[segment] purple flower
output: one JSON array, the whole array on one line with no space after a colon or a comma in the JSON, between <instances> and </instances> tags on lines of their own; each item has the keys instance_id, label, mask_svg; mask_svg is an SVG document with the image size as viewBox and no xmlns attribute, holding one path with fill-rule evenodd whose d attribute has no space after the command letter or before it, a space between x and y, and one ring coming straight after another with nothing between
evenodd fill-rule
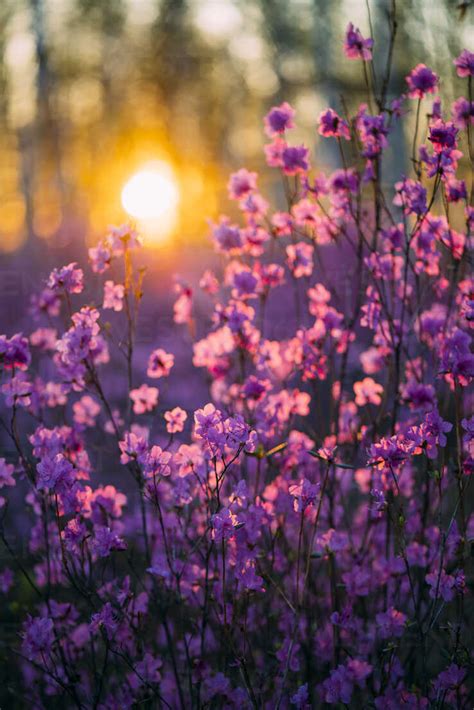
<instances>
[{"instance_id":1,"label":"purple flower","mask_svg":"<svg viewBox=\"0 0 474 710\"><path fill-rule=\"evenodd\" d=\"M452 663L443 671L438 674L434 684L434 687L437 692L443 692L450 689L454 689L460 686L466 676L466 670L460 667L456 664Z\"/></svg>"},{"instance_id":2,"label":"purple flower","mask_svg":"<svg viewBox=\"0 0 474 710\"><path fill-rule=\"evenodd\" d=\"M174 365L174 355L160 348L158 348L151 353L148 360L147 373L147 377L153 378L168 377Z\"/></svg>"},{"instance_id":3,"label":"purple flower","mask_svg":"<svg viewBox=\"0 0 474 710\"><path fill-rule=\"evenodd\" d=\"M373 40L370 38L364 38L358 28L353 25L353 23L349 23L346 32L344 44L344 51L347 58L352 59L361 59L364 61L370 61L372 58L372 54Z\"/></svg>"},{"instance_id":4,"label":"purple flower","mask_svg":"<svg viewBox=\"0 0 474 710\"><path fill-rule=\"evenodd\" d=\"M432 409L435 403L435 393L433 385L426 385L415 380L411 380L406 386L403 391L404 398L408 401L410 407L414 409Z\"/></svg>"},{"instance_id":5,"label":"purple flower","mask_svg":"<svg viewBox=\"0 0 474 710\"><path fill-rule=\"evenodd\" d=\"M455 178L451 178L445 182L445 192L448 202L456 203L462 200L467 200L467 192L466 183L462 180L456 180Z\"/></svg>"},{"instance_id":6,"label":"purple flower","mask_svg":"<svg viewBox=\"0 0 474 710\"><path fill-rule=\"evenodd\" d=\"M224 421L224 429L227 436L227 445L235 448L248 443L250 436L250 428L241 415L237 415L234 417L230 417Z\"/></svg>"},{"instance_id":7,"label":"purple flower","mask_svg":"<svg viewBox=\"0 0 474 710\"><path fill-rule=\"evenodd\" d=\"M463 428L466 433L463 437L463 443L468 447L472 447L474 444L474 415L469 418L464 418L461 423Z\"/></svg>"},{"instance_id":8,"label":"purple flower","mask_svg":"<svg viewBox=\"0 0 474 710\"><path fill-rule=\"evenodd\" d=\"M51 273L47 282L47 286L51 291L56 292L64 291L71 294L77 294L82 292L83 288L83 270L77 267L77 262L72 262L66 266L54 269Z\"/></svg>"},{"instance_id":9,"label":"purple flower","mask_svg":"<svg viewBox=\"0 0 474 710\"><path fill-rule=\"evenodd\" d=\"M422 697L417 693L410 692L403 687L403 685L399 685L396 689L390 688L381 696L375 698L374 703L376 710L400 710L401 707L405 710L427 710L431 706L427 698ZM393 674L393 662L390 667Z\"/></svg>"},{"instance_id":10,"label":"purple flower","mask_svg":"<svg viewBox=\"0 0 474 710\"><path fill-rule=\"evenodd\" d=\"M59 315L61 306L61 300L58 294L54 291L46 287L40 294L31 296L31 312L34 318L38 320L41 315L45 315L52 317Z\"/></svg>"},{"instance_id":11,"label":"purple flower","mask_svg":"<svg viewBox=\"0 0 474 710\"><path fill-rule=\"evenodd\" d=\"M316 544L316 549L322 551L327 550L334 553L341 552L349 547L349 539L347 533L343 531L338 531L332 528L330 528L327 532L317 537Z\"/></svg>"},{"instance_id":12,"label":"purple flower","mask_svg":"<svg viewBox=\"0 0 474 710\"><path fill-rule=\"evenodd\" d=\"M308 149L302 145L300 146L288 146L283 149L281 156L282 166L283 170L286 175L295 175L302 172L306 172L309 168L308 155Z\"/></svg>"},{"instance_id":13,"label":"purple flower","mask_svg":"<svg viewBox=\"0 0 474 710\"><path fill-rule=\"evenodd\" d=\"M108 516L113 519L121 518L122 512L122 507L127 503L127 497L123 494L117 491L115 487L111 485L98 488L91 493L90 503L91 507L90 514L95 524L103 525L107 522Z\"/></svg>"},{"instance_id":14,"label":"purple flower","mask_svg":"<svg viewBox=\"0 0 474 710\"><path fill-rule=\"evenodd\" d=\"M310 244L303 242L299 242L295 244L291 244L286 247L287 258L288 265L292 273L295 278L300 278L304 276L311 276L313 269L313 259L314 247Z\"/></svg>"},{"instance_id":15,"label":"purple flower","mask_svg":"<svg viewBox=\"0 0 474 710\"><path fill-rule=\"evenodd\" d=\"M148 573L167 580L170 576L170 571L166 557L165 553L159 555L155 555L153 561L153 565L146 569Z\"/></svg>"},{"instance_id":16,"label":"purple flower","mask_svg":"<svg viewBox=\"0 0 474 710\"><path fill-rule=\"evenodd\" d=\"M227 696L231 689L230 681L223 673L219 672L213 676L207 678L204 684L204 689L203 696L206 704L216 696L222 698Z\"/></svg>"},{"instance_id":17,"label":"purple flower","mask_svg":"<svg viewBox=\"0 0 474 710\"><path fill-rule=\"evenodd\" d=\"M439 153L446 150L450 150L456 148L457 144L456 137L457 139L458 130L453 122L445 122L439 119L430 124L428 141L430 140L436 153Z\"/></svg>"},{"instance_id":18,"label":"purple flower","mask_svg":"<svg viewBox=\"0 0 474 710\"><path fill-rule=\"evenodd\" d=\"M405 462L408 456L406 446L402 443L396 435L390 438L381 438L379 442L370 446L369 451L369 458L368 465L374 465L379 468L392 467L396 468Z\"/></svg>"},{"instance_id":19,"label":"purple flower","mask_svg":"<svg viewBox=\"0 0 474 710\"><path fill-rule=\"evenodd\" d=\"M347 704L351 701L353 690L353 685L348 672L345 666L339 665L336 670L331 671L330 677L323 682L319 687L320 691L325 702L329 704L337 704L340 702Z\"/></svg>"},{"instance_id":20,"label":"purple flower","mask_svg":"<svg viewBox=\"0 0 474 710\"><path fill-rule=\"evenodd\" d=\"M449 422L442 420L437 410L433 410L427 414L421 428L422 428L422 434L427 446L427 454L429 458L436 458L437 454L437 446L444 448L447 443L446 433L449 433L454 426Z\"/></svg>"},{"instance_id":21,"label":"purple flower","mask_svg":"<svg viewBox=\"0 0 474 710\"><path fill-rule=\"evenodd\" d=\"M53 458L45 457L37 466L38 475L37 484L38 490L43 490L59 492L64 486L64 485L73 481L73 465L67 460L63 454L59 453Z\"/></svg>"},{"instance_id":22,"label":"purple flower","mask_svg":"<svg viewBox=\"0 0 474 710\"><path fill-rule=\"evenodd\" d=\"M240 250L242 248L243 244L241 233L238 227L230 224L230 220L225 217L221 217L218 225L213 226L212 233L218 250L222 252L232 252Z\"/></svg>"},{"instance_id":23,"label":"purple flower","mask_svg":"<svg viewBox=\"0 0 474 710\"><path fill-rule=\"evenodd\" d=\"M102 628L109 640L113 639L118 627L118 622L112 606L110 602L106 602L100 611L92 615L90 625L90 630L94 633L98 633Z\"/></svg>"},{"instance_id":24,"label":"purple flower","mask_svg":"<svg viewBox=\"0 0 474 710\"><path fill-rule=\"evenodd\" d=\"M363 146L362 155L367 158L374 158L382 152L382 150L388 146L387 136L388 134L388 128L385 123L385 115L368 115L365 110L359 111L356 123L359 136Z\"/></svg>"},{"instance_id":25,"label":"purple flower","mask_svg":"<svg viewBox=\"0 0 474 710\"><path fill-rule=\"evenodd\" d=\"M15 468L13 464L8 464L4 458L0 458L0 489L6 486L13 487L16 483L13 477L14 468Z\"/></svg>"},{"instance_id":26,"label":"purple flower","mask_svg":"<svg viewBox=\"0 0 474 710\"><path fill-rule=\"evenodd\" d=\"M430 68L423 64L418 64L410 73L406 78L409 89L408 96L411 98L416 98L420 99L429 93L434 93L438 85L439 79L438 77Z\"/></svg>"},{"instance_id":27,"label":"purple flower","mask_svg":"<svg viewBox=\"0 0 474 710\"><path fill-rule=\"evenodd\" d=\"M282 134L286 131L294 127L293 119L295 114L294 110L286 101L279 106L276 106L271 109L265 117L264 121L266 134L271 138Z\"/></svg>"},{"instance_id":28,"label":"purple flower","mask_svg":"<svg viewBox=\"0 0 474 710\"><path fill-rule=\"evenodd\" d=\"M82 378L85 373L84 361L90 359L95 364L103 363L108 361L108 352L106 344L99 335L100 328L97 322L100 315L98 310L86 306L72 316L73 325L56 344L57 356L59 369L64 375L66 379L80 380L82 385Z\"/></svg>"},{"instance_id":29,"label":"purple flower","mask_svg":"<svg viewBox=\"0 0 474 710\"><path fill-rule=\"evenodd\" d=\"M427 564L428 554L428 550L427 546L414 541L409 544L406 549L407 557L408 561L411 566L425 567Z\"/></svg>"},{"instance_id":30,"label":"purple flower","mask_svg":"<svg viewBox=\"0 0 474 710\"><path fill-rule=\"evenodd\" d=\"M133 673L129 673L127 676L128 683L136 690L144 685L159 683L161 679L161 675L159 671L163 664L161 660L150 653L146 652L142 660L135 664Z\"/></svg>"},{"instance_id":31,"label":"purple flower","mask_svg":"<svg viewBox=\"0 0 474 710\"><path fill-rule=\"evenodd\" d=\"M186 421L188 416L186 412L179 407L176 407L171 410L166 411L164 414L164 418L166 422L166 428L168 433L172 434L182 432Z\"/></svg>"},{"instance_id":32,"label":"purple flower","mask_svg":"<svg viewBox=\"0 0 474 710\"><path fill-rule=\"evenodd\" d=\"M124 439L119 442L119 447L122 453L120 459L121 463L125 464L133 460L139 459L146 455L147 451L147 442L143 437L139 436L133 432L125 432Z\"/></svg>"},{"instance_id":33,"label":"purple flower","mask_svg":"<svg viewBox=\"0 0 474 710\"><path fill-rule=\"evenodd\" d=\"M357 193L359 182L359 177L354 169L340 169L333 172L330 179L330 185L332 190L336 192L343 192L347 191L354 194Z\"/></svg>"},{"instance_id":34,"label":"purple flower","mask_svg":"<svg viewBox=\"0 0 474 710\"><path fill-rule=\"evenodd\" d=\"M135 414L143 414L152 411L157 406L158 402L159 392L158 388L152 387L146 384L142 384L140 387L131 390L129 394L133 402L133 410Z\"/></svg>"},{"instance_id":35,"label":"purple flower","mask_svg":"<svg viewBox=\"0 0 474 710\"><path fill-rule=\"evenodd\" d=\"M459 97L452 105L451 110L454 125L458 128L463 129L467 129L469 125L474 125L474 101L470 101L463 97Z\"/></svg>"},{"instance_id":36,"label":"purple flower","mask_svg":"<svg viewBox=\"0 0 474 710\"><path fill-rule=\"evenodd\" d=\"M241 267L235 270L232 277L232 282L234 287L233 292L233 296L236 298L244 298L253 297L257 295L256 293L259 282L258 277L248 268Z\"/></svg>"},{"instance_id":37,"label":"purple flower","mask_svg":"<svg viewBox=\"0 0 474 710\"><path fill-rule=\"evenodd\" d=\"M221 511L213 515L211 519L212 533L212 540L229 540L234 534L237 523L237 519L228 508L223 508Z\"/></svg>"},{"instance_id":38,"label":"purple flower","mask_svg":"<svg viewBox=\"0 0 474 710\"><path fill-rule=\"evenodd\" d=\"M305 478L298 483L293 484L289 486L289 491L293 499L293 504L295 512L303 512L316 501L320 488L319 484L313 484Z\"/></svg>"},{"instance_id":39,"label":"purple flower","mask_svg":"<svg viewBox=\"0 0 474 710\"><path fill-rule=\"evenodd\" d=\"M103 309L112 309L117 312L122 311L125 292L125 288L123 284L116 284L111 280L107 280L104 284L104 288Z\"/></svg>"},{"instance_id":40,"label":"purple flower","mask_svg":"<svg viewBox=\"0 0 474 710\"><path fill-rule=\"evenodd\" d=\"M405 177L405 179L395 184L396 195L392 202L398 206L402 206L406 214L410 214L423 215L426 211L426 197L427 193L425 188L419 182Z\"/></svg>"},{"instance_id":41,"label":"purple flower","mask_svg":"<svg viewBox=\"0 0 474 710\"><path fill-rule=\"evenodd\" d=\"M89 258L91 265L92 270L96 273L102 274L109 268L111 259L112 258L111 251L105 246L101 242L95 247L89 248L88 252Z\"/></svg>"},{"instance_id":42,"label":"purple flower","mask_svg":"<svg viewBox=\"0 0 474 710\"><path fill-rule=\"evenodd\" d=\"M441 119L442 117L442 105L440 97L436 97L433 101L431 112L431 117L433 120L436 119Z\"/></svg>"},{"instance_id":43,"label":"purple flower","mask_svg":"<svg viewBox=\"0 0 474 710\"><path fill-rule=\"evenodd\" d=\"M371 330L375 330L379 323L382 310L382 306L380 302L380 297L374 287L368 286L366 291L367 301L361 308L361 314L360 323L363 328L370 328Z\"/></svg>"},{"instance_id":44,"label":"purple flower","mask_svg":"<svg viewBox=\"0 0 474 710\"><path fill-rule=\"evenodd\" d=\"M84 395L79 401L74 403L73 408L74 416L74 421L81 427L95 427L96 419L100 412L100 406L93 398L88 395Z\"/></svg>"},{"instance_id":45,"label":"purple flower","mask_svg":"<svg viewBox=\"0 0 474 710\"><path fill-rule=\"evenodd\" d=\"M228 185L228 191L230 199L239 200L245 197L257 189L257 173L249 171L245 169L240 169L238 172L231 174Z\"/></svg>"},{"instance_id":46,"label":"purple flower","mask_svg":"<svg viewBox=\"0 0 474 710\"><path fill-rule=\"evenodd\" d=\"M308 683L304 683L306 684L301 685L295 694L291 698L290 702L294 705L300 710L305 708L309 702Z\"/></svg>"},{"instance_id":47,"label":"purple flower","mask_svg":"<svg viewBox=\"0 0 474 710\"><path fill-rule=\"evenodd\" d=\"M350 141L350 136L349 127L346 121L341 118L333 109L328 108L319 115L319 126L318 130L319 134L325 137L330 137L343 138Z\"/></svg>"},{"instance_id":48,"label":"purple flower","mask_svg":"<svg viewBox=\"0 0 474 710\"><path fill-rule=\"evenodd\" d=\"M12 587L14 582L14 575L11 569L6 568L0 572L0 590L3 594L7 594Z\"/></svg>"},{"instance_id":49,"label":"purple flower","mask_svg":"<svg viewBox=\"0 0 474 710\"><path fill-rule=\"evenodd\" d=\"M225 437L223 427L223 417L221 412L215 408L214 404L207 403L204 408L196 410L194 414L195 428L195 435L203 439L206 439L215 443L220 442L223 444L225 443Z\"/></svg>"},{"instance_id":50,"label":"purple flower","mask_svg":"<svg viewBox=\"0 0 474 710\"><path fill-rule=\"evenodd\" d=\"M444 569L442 569L439 575L437 571L426 575L425 579L430 587L430 591L429 593L431 598L436 599L439 594L445 602L449 602L454 598L456 589L455 586L455 577L446 573Z\"/></svg>"},{"instance_id":51,"label":"purple flower","mask_svg":"<svg viewBox=\"0 0 474 710\"><path fill-rule=\"evenodd\" d=\"M376 615L376 619L377 625L381 638L385 639L393 637L401 637L403 634L407 618L405 614L392 607L390 607L387 611Z\"/></svg>"},{"instance_id":52,"label":"purple flower","mask_svg":"<svg viewBox=\"0 0 474 710\"><path fill-rule=\"evenodd\" d=\"M172 456L171 452L163 451L160 446L154 445L144 457L144 467L145 473L148 477L152 478L156 476L163 476L168 477L171 473L170 463Z\"/></svg>"},{"instance_id":53,"label":"purple flower","mask_svg":"<svg viewBox=\"0 0 474 710\"><path fill-rule=\"evenodd\" d=\"M107 245L111 250L114 256L122 256L127 250L137 248L142 245L142 239L138 232L128 224L124 224L119 226L112 226L109 228L109 232L106 238Z\"/></svg>"},{"instance_id":54,"label":"purple flower","mask_svg":"<svg viewBox=\"0 0 474 710\"><path fill-rule=\"evenodd\" d=\"M9 338L4 335L0 335L0 364L7 370L26 370L30 364L31 360L31 355L29 350L28 339L21 334L23 333L18 333Z\"/></svg>"},{"instance_id":55,"label":"purple flower","mask_svg":"<svg viewBox=\"0 0 474 710\"><path fill-rule=\"evenodd\" d=\"M346 704L350 703L355 685L361 688L365 687L365 680L371 674L373 669L371 665L364 661L356 659L352 659L345 665L339 665L335 670L331 671L330 677L319 686L319 688L325 702L331 704L337 704L341 702Z\"/></svg>"},{"instance_id":56,"label":"purple flower","mask_svg":"<svg viewBox=\"0 0 474 710\"><path fill-rule=\"evenodd\" d=\"M235 572L238 583L239 591L245 591L265 592L265 588L263 585L263 580L261 576L256 573L254 559L246 558L237 565Z\"/></svg>"},{"instance_id":57,"label":"purple flower","mask_svg":"<svg viewBox=\"0 0 474 710\"><path fill-rule=\"evenodd\" d=\"M28 408L31 403L31 397L33 386L30 382L24 379L24 375L21 373L1 386L1 390L5 397L5 402L8 407L16 406L17 407Z\"/></svg>"},{"instance_id":58,"label":"purple flower","mask_svg":"<svg viewBox=\"0 0 474 710\"><path fill-rule=\"evenodd\" d=\"M369 570L359 565L354 565L350 571L343 573L342 578L348 594L352 597L356 596L363 597L368 596L370 592L371 580L371 574Z\"/></svg>"},{"instance_id":59,"label":"purple flower","mask_svg":"<svg viewBox=\"0 0 474 710\"><path fill-rule=\"evenodd\" d=\"M467 333L457 328L455 328L452 332L448 333L443 342L440 367L440 372L444 374L448 373L458 378L460 384L465 386L474 376L474 357L470 350L470 343L471 339Z\"/></svg>"},{"instance_id":60,"label":"purple flower","mask_svg":"<svg viewBox=\"0 0 474 710\"><path fill-rule=\"evenodd\" d=\"M35 659L39 656L49 653L53 644L54 638L54 629L52 619L47 617L32 617L29 615L23 625L23 631L21 635L23 639L22 646L23 653L30 659Z\"/></svg>"},{"instance_id":61,"label":"purple flower","mask_svg":"<svg viewBox=\"0 0 474 710\"><path fill-rule=\"evenodd\" d=\"M122 539L108 527L96 527L91 545L94 552L100 557L108 557L112 551L122 551L127 549L126 542Z\"/></svg>"},{"instance_id":62,"label":"purple flower","mask_svg":"<svg viewBox=\"0 0 474 710\"><path fill-rule=\"evenodd\" d=\"M438 174L444 177L450 175L454 175L458 167L458 161L462 154L461 152L456 149L448 149L437 152L430 153L424 144L419 147L419 154L420 162L425 163L427 167L427 176L430 178Z\"/></svg>"},{"instance_id":63,"label":"purple flower","mask_svg":"<svg viewBox=\"0 0 474 710\"><path fill-rule=\"evenodd\" d=\"M452 62L456 66L456 70L458 77L465 78L470 76L474 76L474 53L468 50L469 49L464 49L459 56Z\"/></svg>"},{"instance_id":64,"label":"purple flower","mask_svg":"<svg viewBox=\"0 0 474 710\"><path fill-rule=\"evenodd\" d=\"M61 533L61 537L63 540L67 550L73 553L77 553L79 550L87 535L87 527L78 519L73 517L67 524Z\"/></svg>"}]
</instances>

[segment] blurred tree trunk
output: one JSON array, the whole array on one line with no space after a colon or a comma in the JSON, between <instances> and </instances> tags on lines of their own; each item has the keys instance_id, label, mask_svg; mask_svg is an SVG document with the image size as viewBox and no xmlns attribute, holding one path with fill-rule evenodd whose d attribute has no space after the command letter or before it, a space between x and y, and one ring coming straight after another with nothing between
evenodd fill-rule
<instances>
[{"instance_id":1,"label":"blurred tree trunk","mask_svg":"<svg viewBox=\"0 0 474 710\"><path fill-rule=\"evenodd\" d=\"M393 9L392 0L376 0L370 4L372 25L374 36L374 53L375 63L378 67L378 74L376 78L378 92L380 93L383 78L386 72L389 49L391 26L390 14ZM399 120L393 123L390 145L390 153L384 156L382 178L382 182L387 186L393 186L394 182L398 180L401 175L406 173L409 167L407 163L405 133ZM387 96L387 103L400 94L404 79L397 68L394 53L392 61L391 73ZM399 8L400 2L394 2L397 24L400 24ZM397 32L395 48L400 40Z\"/></svg>"},{"instance_id":2,"label":"blurred tree trunk","mask_svg":"<svg viewBox=\"0 0 474 710\"><path fill-rule=\"evenodd\" d=\"M67 192L63 174L61 148L60 123L58 114L54 102L54 91L55 85L50 64L44 13L44 0L29 0L32 23L32 31L34 39L37 65L36 86L36 113L34 137L34 152L38 158L33 161L32 169L37 168L30 180L24 181L24 185L34 189L33 202L38 189L41 199L51 200L51 210L59 210L62 224L67 214ZM53 239L53 244L57 239L57 233ZM47 184L37 184L46 180ZM28 194L28 202L32 196ZM33 221L35 215L33 210Z\"/></svg>"},{"instance_id":3,"label":"blurred tree trunk","mask_svg":"<svg viewBox=\"0 0 474 710\"><path fill-rule=\"evenodd\" d=\"M279 86L279 90L275 97L276 101L280 102L285 101L291 101L296 87L292 83L287 81L285 74L282 68L282 61L287 54L299 46L299 41L298 33L295 28L291 26L288 17L288 5L287 0L260 0L260 4L264 20L264 28L272 55L272 66L278 78Z\"/></svg>"},{"instance_id":4,"label":"blurred tree trunk","mask_svg":"<svg viewBox=\"0 0 474 710\"><path fill-rule=\"evenodd\" d=\"M340 8L340 0L333 0L332 4L321 0L313 0L314 8L313 56L316 70L316 88L324 103L336 110L341 111L341 97L337 85L334 69L334 31L335 19L338 15ZM335 167L339 165L340 159L339 151L336 142L324 140L319 142L318 152L324 163L328 163ZM336 46L336 52L340 51L340 47Z\"/></svg>"},{"instance_id":5,"label":"blurred tree trunk","mask_svg":"<svg viewBox=\"0 0 474 710\"><path fill-rule=\"evenodd\" d=\"M7 125L8 101L8 73L5 60L5 54L7 42L7 24L11 15L11 9L6 3L0 4L0 124L3 130Z\"/></svg>"}]
</instances>

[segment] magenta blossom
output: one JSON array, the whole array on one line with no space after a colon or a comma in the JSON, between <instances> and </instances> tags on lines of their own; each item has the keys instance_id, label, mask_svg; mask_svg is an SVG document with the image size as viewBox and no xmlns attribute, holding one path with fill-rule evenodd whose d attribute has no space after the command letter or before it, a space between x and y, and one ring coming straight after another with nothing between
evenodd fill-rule
<instances>
[{"instance_id":1,"label":"magenta blossom","mask_svg":"<svg viewBox=\"0 0 474 710\"><path fill-rule=\"evenodd\" d=\"M32 617L29 615L23 626L22 639L23 637L22 647L23 651L27 658L31 659L35 659L49 653L52 647L54 640L54 629L52 619L47 617Z\"/></svg>"},{"instance_id":2,"label":"magenta blossom","mask_svg":"<svg viewBox=\"0 0 474 710\"><path fill-rule=\"evenodd\" d=\"M456 68L457 75L462 78L470 77L474 76L474 53L466 49L464 49L461 53L453 62Z\"/></svg>"},{"instance_id":3,"label":"magenta blossom","mask_svg":"<svg viewBox=\"0 0 474 710\"><path fill-rule=\"evenodd\" d=\"M213 515L211 520L212 530L212 540L229 540L234 534L237 523L237 519L228 508L224 508L220 512Z\"/></svg>"},{"instance_id":4,"label":"magenta blossom","mask_svg":"<svg viewBox=\"0 0 474 710\"><path fill-rule=\"evenodd\" d=\"M158 348L151 353L148 360L147 372L147 376L152 378L168 377L174 365L174 355L160 348Z\"/></svg>"},{"instance_id":5,"label":"magenta blossom","mask_svg":"<svg viewBox=\"0 0 474 710\"><path fill-rule=\"evenodd\" d=\"M72 294L77 294L82 292L83 288L83 279L84 275L82 269L78 268L76 262L73 262L59 269L54 269L49 276L46 286L54 292L59 292L63 291Z\"/></svg>"},{"instance_id":6,"label":"magenta blossom","mask_svg":"<svg viewBox=\"0 0 474 710\"><path fill-rule=\"evenodd\" d=\"M428 140L430 140L436 153L440 153L441 151L454 149L457 145L457 138L458 130L452 122L445 122L440 119L432 123L429 128L429 135Z\"/></svg>"},{"instance_id":7,"label":"magenta blossom","mask_svg":"<svg viewBox=\"0 0 474 710\"><path fill-rule=\"evenodd\" d=\"M102 274L109 268L111 259L112 258L111 251L106 246L100 243L95 247L89 248L88 252L90 264L92 269L95 273Z\"/></svg>"},{"instance_id":8,"label":"magenta blossom","mask_svg":"<svg viewBox=\"0 0 474 710\"><path fill-rule=\"evenodd\" d=\"M310 276L313 270L313 256L314 248L312 245L302 242L288 245L286 249L289 267L295 278L300 278L304 276Z\"/></svg>"},{"instance_id":9,"label":"magenta blossom","mask_svg":"<svg viewBox=\"0 0 474 710\"><path fill-rule=\"evenodd\" d=\"M266 116L264 120L266 134L271 138L277 135L283 134L287 130L293 128L294 124L293 120L295 113L294 109L286 102L285 102L278 106L273 107Z\"/></svg>"},{"instance_id":10,"label":"magenta blossom","mask_svg":"<svg viewBox=\"0 0 474 710\"><path fill-rule=\"evenodd\" d=\"M137 414L141 414L152 411L157 405L158 401L159 391L157 388L143 384L138 388L130 391L130 397L133 402L133 411Z\"/></svg>"},{"instance_id":11,"label":"magenta blossom","mask_svg":"<svg viewBox=\"0 0 474 710\"><path fill-rule=\"evenodd\" d=\"M295 175L307 171L309 168L308 156L309 152L305 146L301 145L302 146L288 146L284 148L281 154L281 164L283 171L287 175Z\"/></svg>"},{"instance_id":12,"label":"magenta blossom","mask_svg":"<svg viewBox=\"0 0 474 710\"><path fill-rule=\"evenodd\" d=\"M123 284L114 284L114 281L109 280L104 283L104 291L103 308L108 309L112 309L117 312L120 312L123 308L123 302L125 291Z\"/></svg>"},{"instance_id":13,"label":"magenta blossom","mask_svg":"<svg viewBox=\"0 0 474 710\"><path fill-rule=\"evenodd\" d=\"M289 491L294 500L293 504L295 512L303 512L316 501L320 488L319 484L312 484L308 479L302 479L301 482L290 485Z\"/></svg>"},{"instance_id":14,"label":"magenta blossom","mask_svg":"<svg viewBox=\"0 0 474 710\"><path fill-rule=\"evenodd\" d=\"M358 406L363 406L367 404L379 405L382 400L381 394L383 393L383 386L374 381L372 378L366 377L362 381L354 383L355 401Z\"/></svg>"},{"instance_id":15,"label":"magenta blossom","mask_svg":"<svg viewBox=\"0 0 474 710\"><path fill-rule=\"evenodd\" d=\"M350 134L347 122L340 117L336 112L329 108L321 113L319 119L319 126L318 130L319 134L325 137L330 137L343 138L350 141Z\"/></svg>"},{"instance_id":16,"label":"magenta blossom","mask_svg":"<svg viewBox=\"0 0 474 710\"><path fill-rule=\"evenodd\" d=\"M237 172L232 174L229 179L228 188L229 198L236 200L240 200L245 197L250 193L256 190L257 184L257 174L254 172L250 172L245 169L241 169Z\"/></svg>"},{"instance_id":17,"label":"magenta blossom","mask_svg":"<svg viewBox=\"0 0 474 710\"><path fill-rule=\"evenodd\" d=\"M172 410L165 412L164 417L167 423L166 425L167 431L171 434L182 432L184 428L185 423L187 419L187 414L184 410L179 407L176 407Z\"/></svg>"},{"instance_id":18,"label":"magenta blossom","mask_svg":"<svg viewBox=\"0 0 474 710\"><path fill-rule=\"evenodd\" d=\"M452 105L451 110L454 125L460 129L468 129L469 126L474 124L474 101L470 101L463 97L459 97Z\"/></svg>"},{"instance_id":19,"label":"magenta blossom","mask_svg":"<svg viewBox=\"0 0 474 710\"><path fill-rule=\"evenodd\" d=\"M407 619L407 617L404 613L399 611L392 607L390 607L387 611L376 615L376 621L381 637L385 639L393 637L402 637Z\"/></svg>"},{"instance_id":20,"label":"magenta blossom","mask_svg":"<svg viewBox=\"0 0 474 710\"><path fill-rule=\"evenodd\" d=\"M358 28L357 28L351 23L349 23L346 32L344 43L344 51L347 58L352 59L361 59L364 61L370 61L372 58L373 38L364 38Z\"/></svg>"},{"instance_id":21,"label":"magenta blossom","mask_svg":"<svg viewBox=\"0 0 474 710\"><path fill-rule=\"evenodd\" d=\"M29 350L28 341L21 333L17 333L10 338L0 334L0 364L7 370L27 370L31 360L31 355Z\"/></svg>"},{"instance_id":22,"label":"magenta blossom","mask_svg":"<svg viewBox=\"0 0 474 710\"><path fill-rule=\"evenodd\" d=\"M439 81L438 76L428 67L424 64L418 64L410 73L406 78L409 90L407 95L411 98L421 99L428 94L434 93L437 88Z\"/></svg>"}]
</instances>

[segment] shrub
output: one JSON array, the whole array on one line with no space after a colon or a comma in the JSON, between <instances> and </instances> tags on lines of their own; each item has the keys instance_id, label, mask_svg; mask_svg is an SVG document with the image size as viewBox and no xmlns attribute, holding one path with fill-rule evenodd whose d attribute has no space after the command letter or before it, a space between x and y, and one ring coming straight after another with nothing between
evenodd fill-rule
<instances>
[{"instance_id":1,"label":"shrub","mask_svg":"<svg viewBox=\"0 0 474 710\"><path fill-rule=\"evenodd\" d=\"M191 413L167 391L163 402L160 388L175 366L174 355L161 347L150 352L145 367L137 367L134 338L145 273L137 264L141 240L130 226L115 228L90 252L91 279L105 278L103 304L81 305L85 276L76 262L54 270L32 305L35 330L0 337L4 433L15 453L0 460L0 485L12 494L21 489L30 522L28 552L23 556L10 535L18 513L24 521L26 508L3 497L0 535L11 563L1 573L2 593L17 596L26 612L11 647L10 685L34 707L122 708L261 707L269 708L338 706L387 708L467 707L472 656L468 645L471 608L464 571L474 530L469 497L474 419L469 413L468 387L474 372L469 335L474 317L473 283L468 271L473 211L462 171L460 140L472 162L472 54L465 50L454 63L459 76L467 79L469 97L455 100L448 120L437 97L438 77L422 64L407 76L407 94L387 102L391 63L375 82L371 42L350 24L344 45L348 58L361 62L367 84L368 101L351 114L328 109L319 118L319 133L336 144L341 166L328 176L311 168L309 149L289 142L296 112L285 102L265 117L267 163L281 176L287 210L273 212L258 188L258 175L241 168L229 178L229 196L241 214L240 225L223 216L212 228L212 237L223 264L220 277L208 269L199 283L213 313L210 332L193 343L193 366L207 372L212 400ZM413 172L387 189L383 177L392 129L401 120L412 120ZM178 283L174 316L180 336L194 333L193 289ZM123 359L123 377L107 379L108 367L117 372L117 356Z\"/></svg>"}]
</instances>

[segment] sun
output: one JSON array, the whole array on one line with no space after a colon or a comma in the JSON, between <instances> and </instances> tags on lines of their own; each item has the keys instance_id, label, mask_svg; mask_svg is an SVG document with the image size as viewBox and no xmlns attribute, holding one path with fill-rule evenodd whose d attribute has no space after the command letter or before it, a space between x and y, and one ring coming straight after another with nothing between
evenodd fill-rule
<instances>
[{"instance_id":1,"label":"sun","mask_svg":"<svg viewBox=\"0 0 474 710\"><path fill-rule=\"evenodd\" d=\"M171 168L167 163L156 161L146 165L132 176L124 186L121 194L122 204L126 212L132 217L144 223L158 223L162 221L168 224L175 220L179 201L179 189Z\"/></svg>"}]
</instances>

